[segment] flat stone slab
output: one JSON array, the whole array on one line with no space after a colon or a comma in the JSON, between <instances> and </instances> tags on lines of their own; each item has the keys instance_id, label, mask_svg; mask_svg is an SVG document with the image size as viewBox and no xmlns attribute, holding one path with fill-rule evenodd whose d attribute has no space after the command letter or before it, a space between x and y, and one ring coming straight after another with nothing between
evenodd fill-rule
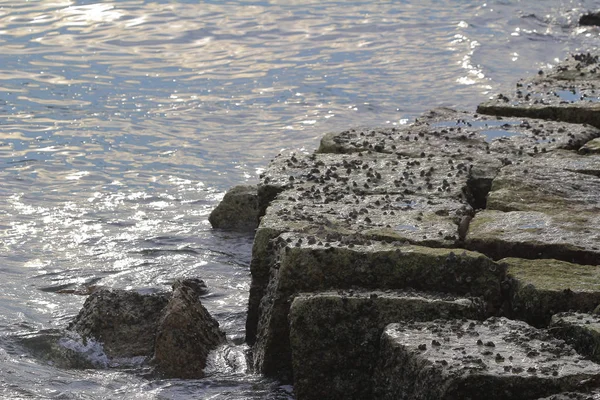
<instances>
[{"instance_id":1,"label":"flat stone slab","mask_svg":"<svg viewBox=\"0 0 600 400\"><path fill-rule=\"evenodd\" d=\"M335 194L358 194L362 195L377 194L394 194L417 195L429 198L448 198L456 200L464 199L468 195L466 183L472 163L466 161L462 162L440 157L418 157L414 159L395 155L381 154L353 154L349 155L329 154L298 155L293 153L276 157L261 176L260 186L264 192L277 193L295 186L303 185L305 190L313 190L311 197L318 196L324 200L335 201ZM318 193L314 193L314 189L319 189Z\"/></svg>"},{"instance_id":2,"label":"flat stone slab","mask_svg":"<svg viewBox=\"0 0 600 400\"><path fill-rule=\"evenodd\" d=\"M592 56L588 54L575 54L547 73L541 71L537 77L519 81L514 92L498 94L495 98L481 104L477 108L478 113L511 117L522 117L555 120L589 125L600 127L600 67L597 56ZM580 141L576 133L572 138L574 144Z\"/></svg>"},{"instance_id":3,"label":"flat stone slab","mask_svg":"<svg viewBox=\"0 0 600 400\"><path fill-rule=\"evenodd\" d=\"M530 260L517 258L505 258L498 262L507 265L507 273L510 283L509 295L512 315L516 318L522 319L535 326L547 326L554 313L574 310L584 312L592 312L600 302L600 267L596 266L575 264L551 259Z\"/></svg>"},{"instance_id":4,"label":"flat stone slab","mask_svg":"<svg viewBox=\"0 0 600 400\"><path fill-rule=\"evenodd\" d=\"M531 118L505 118L457 111L449 109L435 109L418 119L414 124L396 128L368 129L357 129L327 134L322 138L319 153L350 153L360 151L385 152L413 158L432 155L481 161L494 159L513 162L535 155L559 149L577 150L590 140L600 136L599 130L589 126Z\"/></svg>"},{"instance_id":5,"label":"flat stone slab","mask_svg":"<svg viewBox=\"0 0 600 400\"><path fill-rule=\"evenodd\" d=\"M600 366L579 356L571 347L552 337L547 332L535 329L520 321L513 321L503 318L493 318L484 322L463 320L392 324L385 329L381 344L381 360L375 378L379 399L440 399L534 399L567 391L582 391L600 384Z\"/></svg>"},{"instance_id":6,"label":"flat stone slab","mask_svg":"<svg viewBox=\"0 0 600 400\"><path fill-rule=\"evenodd\" d=\"M335 289L349 289L357 287L368 289L413 289L484 297L490 314L498 311L501 301L501 283L505 276L503 267L480 254L459 249L431 248L417 246L386 243L345 238L341 241L322 241L311 235L283 234L276 241L279 256L271 266L268 286L260 303L257 340L254 349L254 364L257 370L280 379L291 378L291 352L289 344L289 333L288 314L293 297L302 292L314 292Z\"/></svg>"},{"instance_id":7,"label":"flat stone slab","mask_svg":"<svg viewBox=\"0 0 600 400\"><path fill-rule=\"evenodd\" d=\"M600 213L594 211L573 213L565 212L552 214L535 211L517 211L505 212L493 210L483 210L475 215L470 224L464 245L469 249L483 253L495 259L507 257L532 258L551 258L581 264L600 265Z\"/></svg>"},{"instance_id":8,"label":"flat stone slab","mask_svg":"<svg viewBox=\"0 0 600 400\"><path fill-rule=\"evenodd\" d=\"M480 319L484 317L484 308L480 299L457 298L447 295L437 295L411 291L374 291L343 290L334 292L325 292L314 294L301 294L294 298L290 311L290 336L294 381L294 390L297 398L305 400L338 399L372 399L372 375L378 359L380 337L386 325L393 322L406 321L429 321L442 318L465 318Z\"/></svg>"},{"instance_id":9,"label":"flat stone slab","mask_svg":"<svg viewBox=\"0 0 600 400\"><path fill-rule=\"evenodd\" d=\"M588 173L600 172L600 157L584 157L571 152L561 151L557 157L541 157L516 165L511 165L504 167L493 181L490 193L488 194L487 205L487 210L512 211L538 211L553 215L587 213L596 213L600 208L600 179L596 176Z\"/></svg>"},{"instance_id":10,"label":"flat stone slab","mask_svg":"<svg viewBox=\"0 0 600 400\"><path fill-rule=\"evenodd\" d=\"M566 312L553 315L550 330L556 337L564 340L573 347L581 354L596 362L600 362L600 315L587 313Z\"/></svg>"},{"instance_id":11,"label":"flat stone slab","mask_svg":"<svg viewBox=\"0 0 600 400\"><path fill-rule=\"evenodd\" d=\"M551 167L576 173L590 175L600 177L600 153L586 152L582 152L580 148L579 154L568 150L557 150L541 157L532 158L527 162L537 167ZM587 144L597 141L600 146L600 140L596 139Z\"/></svg>"}]
</instances>

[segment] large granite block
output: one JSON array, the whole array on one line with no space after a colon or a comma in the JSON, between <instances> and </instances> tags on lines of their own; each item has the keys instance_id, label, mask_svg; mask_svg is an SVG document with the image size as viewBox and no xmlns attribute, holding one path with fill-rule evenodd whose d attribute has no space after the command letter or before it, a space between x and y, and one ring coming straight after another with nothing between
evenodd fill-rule
<instances>
[{"instance_id":1,"label":"large granite block","mask_svg":"<svg viewBox=\"0 0 600 400\"><path fill-rule=\"evenodd\" d=\"M381 359L376 376L377 393L374 398L383 399L437 400L480 399L496 400L515 399L535 399L567 391L585 391L600 384L600 366L585 359L563 342L552 337L547 332L535 329L522 322L495 317L484 322L464 320L392 324L385 329L380 348Z\"/></svg>"},{"instance_id":2,"label":"large granite block","mask_svg":"<svg viewBox=\"0 0 600 400\"><path fill-rule=\"evenodd\" d=\"M551 258L581 264L599 265L600 260L600 213L592 210L574 213L568 211L551 214L535 211L517 211L505 212L493 210L483 210L475 215L471 221L465 242L465 246L469 249L483 253L495 259L500 259L506 257L513 257L534 259L539 258Z\"/></svg>"},{"instance_id":3,"label":"large granite block","mask_svg":"<svg viewBox=\"0 0 600 400\"><path fill-rule=\"evenodd\" d=\"M390 244L360 240L348 241L321 241L314 237L295 234L283 234L278 240L280 244L279 258L271 268L270 281L260 304L257 340L254 349L254 366L267 375L282 378L291 378L291 360L290 356L288 314L292 300L298 293L329 290L350 289L356 287L378 289L397 289L412 288L417 290L441 292L484 297L488 313L496 313L502 304L501 283L505 276L503 267L480 254L459 249L430 248L410 245Z\"/></svg>"},{"instance_id":4,"label":"large granite block","mask_svg":"<svg viewBox=\"0 0 600 400\"><path fill-rule=\"evenodd\" d=\"M507 276L510 282L509 299L512 316L516 318L522 319L535 326L547 326L553 314L566 311L592 312L600 302L600 266L582 265L549 259L530 260L517 258L506 258L498 262L507 265Z\"/></svg>"},{"instance_id":5,"label":"large granite block","mask_svg":"<svg viewBox=\"0 0 600 400\"><path fill-rule=\"evenodd\" d=\"M596 314L569 312L559 313L553 316L550 331L557 337L564 340L573 347L581 354L596 362L600 362L600 316Z\"/></svg>"},{"instance_id":6,"label":"large granite block","mask_svg":"<svg viewBox=\"0 0 600 400\"><path fill-rule=\"evenodd\" d=\"M392 322L409 321L429 321L437 319L472 318L479 319L484 316L484 306L480 299L457 298L447 295L436 295L410 291L362 291L347 290L312 294L302 294L294 298L290 311L290 336L295 394L298 400L373 399L372 375L378 359L380 338L385 326Z\"/></svg>"}]
</instances>

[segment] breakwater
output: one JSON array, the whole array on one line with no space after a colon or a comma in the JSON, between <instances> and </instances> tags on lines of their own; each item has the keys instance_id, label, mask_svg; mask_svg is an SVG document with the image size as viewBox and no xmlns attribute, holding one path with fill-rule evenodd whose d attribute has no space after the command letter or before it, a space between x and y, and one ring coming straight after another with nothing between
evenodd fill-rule
<instances>
[{"instance_id":1,"label":"breakwater","mask_svg":"<svg viewBox=\"0 0 600 400\"><path fill-rule=\"evenodd\" d=\"M251 267L252 277L246 339L253 347L253 365L259 373L293 382L298 399L385 398L438 399L490 397L536 399L576 390L586 396L600 385L600 367L596 362L595 308L600 304L600 212L599 99L600 72L596 55L576 54L555 68L515 84L515 93L502 94L478 107L477 113L442 109L431 110L408 126L382 129L358 129L326 134L315 154L280 154L268 166L257 188L256 205L260 222L255 235Z\"/></svg>"}]
</instances>

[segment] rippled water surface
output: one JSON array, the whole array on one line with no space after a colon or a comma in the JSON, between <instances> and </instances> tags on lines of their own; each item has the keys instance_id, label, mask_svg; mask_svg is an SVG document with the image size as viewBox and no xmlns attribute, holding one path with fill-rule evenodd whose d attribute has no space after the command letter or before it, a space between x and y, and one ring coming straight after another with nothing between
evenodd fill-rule
<instances>
[{"instance_id":1,"label":"rippled water surface","mask_svg":"<svg viewBox=\"0 0 600 400\"><path fill-rule=\"evenodd\" d=\"M239 361L236 368L220 360L227 355L242 358L251 240L249 236L211 230L206 217L229 186L254 180L270 158L285 148L314 149L323 132L342 130L350 126L403 124L434 106L450 106L473 111L478 102L513 84L516 79L555 63L570 51L598 46L600 30L576 27L579 15L598 4L593 1L473 1L337 1L281 0L252 1L128 0L103 2L59 0L16 1L0 0L0 315L0 397L70 399L287 399L291 389L253 375ZM201 277L212 290L202 301L220 322L233 344L217 353L207 379L190 381L150 379L140 367L98 370L63 369L43 354L35 339L65 327L80 308L90 287L98 286L152 291L168 289L174 278Z\"/></svg>"}]
</instances>

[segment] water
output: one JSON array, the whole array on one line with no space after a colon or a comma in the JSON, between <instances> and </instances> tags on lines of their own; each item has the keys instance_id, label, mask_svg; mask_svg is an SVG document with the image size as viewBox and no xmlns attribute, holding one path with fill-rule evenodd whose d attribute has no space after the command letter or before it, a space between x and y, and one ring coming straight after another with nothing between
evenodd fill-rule
<instances>
[{"instance_id":1,"label":"water","mask_svg":"<svg viewBox=\"0 0 600 400\"><path fill-rule=\"evenodd\" d=\"M513 85L516 79L554 64L569 52L599 45L600 30L576 27L579 15L597 5L593 0L501 1L329 1L289 0L171 1L127 0L96 3L84 0L0 1L0 355L0 397L70 399L290 399L290 389L222 361L228 354L240 358L249 280L251 237L211 230L206 217L230 185L256 181L259 171L283 148L313 150L324 132L342 130L351 126L404 124L434 106L447 106L474 111L477 103ZM142 368L94 370L62 369L25 340L63 328L80 309L89 286L165 291L174 278L201 277L212 290L202 301L219 321L233 344L217 353L207 379L189 381L149 379Z\"/></svg>"}]
</instances>

